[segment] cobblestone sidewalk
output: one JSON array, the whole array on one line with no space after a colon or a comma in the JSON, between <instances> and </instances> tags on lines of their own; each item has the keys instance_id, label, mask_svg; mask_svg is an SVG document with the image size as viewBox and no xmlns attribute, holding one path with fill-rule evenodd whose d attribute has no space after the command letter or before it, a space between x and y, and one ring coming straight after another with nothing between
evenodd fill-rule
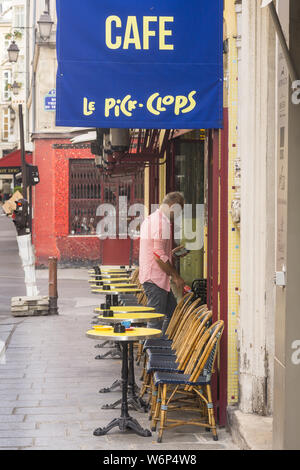
<instances>
[{"instance_id":1,"label":"cobblestone sidewalk","mask_svg":"<svg viewBox=\"0 0 300 470\"><path fill-rule=\"evenodd\" d=\"M94 428L103 426L119 414L119 410L101 410L101 405L116 401L120 396L120 391L104 395L98 393L99 389L110 385L115 379L120 377L121 361L117 359L94 360L100 350L94 348L95 342L85 336L93 315L93 307L100 303L100 299L88 293L87 270L60 270L59 275L60 316L54 317L41 317L21 319L13 319L8 313L0 319L0 339L7 345L0 355L0 449L49 449L100 450L121 449L170 450L235 449L230 436L223 428L219 432L219 442L214 442L209 434L196 427L188 428L180 428L165 433L163 444L157 444L155 437L143 438L129 432L124 434L115 429L103 437L93 437ZM149 428L149 422L146 415L131 410L130 414L137 419L143 427ZM47 294L46 271L40 271L39 276L39 287L42 294Z\"/></svg>"}]
</instances>

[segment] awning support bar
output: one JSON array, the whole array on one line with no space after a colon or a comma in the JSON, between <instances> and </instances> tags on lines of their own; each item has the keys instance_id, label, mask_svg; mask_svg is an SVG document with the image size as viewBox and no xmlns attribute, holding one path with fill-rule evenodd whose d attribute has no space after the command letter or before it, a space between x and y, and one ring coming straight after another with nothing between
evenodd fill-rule
<instances>
[{"instance_id":1,"label":"awning support bar","mask_svg":"<svg viewBox=\"0 0 300 470\"><path fill-rule=\"evenodd\" d=\"M274 25L276 31L278 36L279 41L283 51L284 56L286 60L289 73L292 82L297 81L300 77L298 74L292 59L290 51L287 44L278 14L274 3L272 1L267 4L262 3L262 7L268 6Z\"/></svg>"}]
</instances>

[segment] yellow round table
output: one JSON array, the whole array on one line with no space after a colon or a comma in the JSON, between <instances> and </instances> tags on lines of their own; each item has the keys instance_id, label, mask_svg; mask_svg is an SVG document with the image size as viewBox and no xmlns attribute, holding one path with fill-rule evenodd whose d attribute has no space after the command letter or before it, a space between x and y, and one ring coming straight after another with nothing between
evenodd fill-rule
<instances>
[{"instance_id":1,"label":"yellow round table","mask_svg":"<svg viewBox=\"0 0 300 470\"><path fill-rule=\"evenodd\" d=\"M109 278L102 278L98 277L100 278L95 278L89 279L88 283L102 282L107 284L114 283L119 283L123 282L127 283L131 282L131 279L129 277Z\"/></svg>"},{"instance_id":2,"label":"yellow round table","mask_svg":"<svg viewBox=\"0 0 300 470\"><path fill-rule=\"evenodd\" d=\"M134 324L142 323L146 323L153 320L161 319L165 317L165 315L157 313L146 312L140 313L135 312L130 312L128 313L114 313L114 317L104 317L103 315L99 315L98 318L103 324L108 325L119 323L125 321L129 321Z\"/></svg>"},{"instance_id":3,"label":"yellow round table","mask_svg":"<svg viewBox=\"0 0 300 470\"><path fill-rule=\"evenodd\" d=\"M135 328L124 333L114 333L113 328L106 327L106 329L103 328L102 331L90 330L86 333L87 337L98 340L103 339L120 342L120 346L122 350L122 390L121 411L121 415L119 418L112 420L105 428L98 428L92 433L96 436L102 436L115 427L119 427L120 431L123 432L129 429L141 436L146 437L150 437L151 433L148 429L143 429L139 423L129 415L128 406L128 385L131 393L131 397L137 398L135 394L134 365L133 356L133 342L161 336L161 330L142 328ZM130 350L129 365L128 362L128 347L130 344Z\"/></svg>"},{"instance_id":4,"label":"yellow round table","mask_svg":"<svg viewBox=\"0 0 300 470\"><path fill-rule=\"evenodd\" d=\"M102 288L92 289L92 293L98 294L99 293L107 295L113 294L116 295L126 293L138 293L142 292L142 289L136 288L128 288L122 287L124 288L117 288L113 289L105 290Z\"/></svg>"},{"instance_id":5,"label":"yellow round table","mask_svg":"<svg viewBox=\"0 0 300 470\"><path fill-rule=\"evenodd\" d=\"M104 309L107 310L111 310L115 313L134 313L138 312L140 313L151 312L155 312L155 308L151 307L143 306L112 306L108 309ZM104 311L105 310L98 307L97 306L94 310L95 313L100 313Z\"/></svg>"},{"instance_id":6,"label":"yellow round table","mask_svg":"<svg viewBox=\"0 0 300 470\"><path fill-rule=\"evenodd\" d=\"M125 288L132 289L137 288L137 285L135 284L124 283L114 284L108 284L104 282L103 284L106 285L110 285L111 289L118 289ZM91 284L91 286L89 286L93 289L96 288L100 288L103 286L95 284Z\"/></svg>"},{"instance_id":7,"label":"yellow round table","mask_svg":"<svg viewBox=\"0 0 300 470\"><path fill-rule=\"evenodd\" d=\"M123 273L124 272L120 273L110 273L112 274L107 273L97 274L93 273L90 275L94 277L93 278L99 279L103 278L107 279L114 278L124 278L129 279L131 278L131 274Z\"/></svg>"},{"instance_id":8,"label":"yellow round table","mask_svg":"<svg viewBox=\"0 0 300 470\"><path fill-rule=\"evenodd\" d=\"M133 269L115 268L102 268L101 266L99 274L104 273L125 273L133 271L131 270ZM95 270L89 270L89 273L98 274Z\"/></svg>"}]
</instances>

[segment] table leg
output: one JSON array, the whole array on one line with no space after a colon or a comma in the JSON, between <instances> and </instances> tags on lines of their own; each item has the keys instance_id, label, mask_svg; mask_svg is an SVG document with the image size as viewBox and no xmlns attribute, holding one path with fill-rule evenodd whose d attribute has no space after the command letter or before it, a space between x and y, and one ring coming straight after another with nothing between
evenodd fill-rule
<instances>
[{"instance_id":1,"label":"table leg","mask_svg":"<svg viewBox=\"0 0 300 470\"><path fill-rule=\"evenodd\" d=\"M129 345L129 378L128 382L129 394L129 398L128 403L134 407L137 411L142 411L146 412L148 408L148 406L146 402L141 398L137 396L136 391L135 375L134 368L134 361L133 344L132 341Z\"/></svg>"},{"instance_id":2,"label":"table leg","mask_svg":"<svg viewBox=\"0 0 300 470\"><path fill-rule=\"evenodd\" d=\"M138 396L139 389L135 382L134 364L133 343L129 343L129 357L128 380L128 405L132 408L139 412L147 412L149 407L147 403L143 399ZM115 402L111 404L102 405L102 409L114 409L120 405L122 401L120 399ZM119 385L119 381L115 381L112 386L112 387L100 390L100 393L106 393L111 391L111 389L115 389Z\"/></svg>"},{"instance_id":3,"label":"table leg","mask_svg":"<svg viewBox=\"0 0 300 470\"><path fill-rule=\"evenodd\" d=\"M143 437L147 437L151 436L151 432L147 429L143 429L138 422L138 421L129 416L127 395L128 389L128 342L124 342L122 346L123 351L122 358L122 393L121 416L117 419L115 419L109 423L106 427L102 428L98 428L92 433L96 436L100 436L104 435L113 428L118 426L121 432L125 432L127 429L131 429L137 434Z\"/></svg>"}]
</instances>

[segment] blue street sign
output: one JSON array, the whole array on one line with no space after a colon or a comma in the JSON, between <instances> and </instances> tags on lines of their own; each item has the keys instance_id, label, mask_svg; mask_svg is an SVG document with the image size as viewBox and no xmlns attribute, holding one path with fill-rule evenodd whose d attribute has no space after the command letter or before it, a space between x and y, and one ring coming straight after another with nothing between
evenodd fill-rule
<instances>
[{"instance_id":1,"label":"blue street sign","mask_svg":"<svg viewBox=\"0 0 300 470\"><path fill-rule=\"evenodd\" d=\"M57 0L58 25L57 40L57 52L58 58L56 122L58 126L113 128L148 128L179 129L222 128L223 115L223 0L83 0Z\"/></svg>"},{"instance_id":2,"label":"blue street sign","mask_svg":"<svg viewBox=\"0 0 300 470\"><path fill-rule=\"evenodd\" d=\"M56 109L56 89L53 89L45 96L44 101L44 107L45 111L55 111Z\"/></svg>"}]
</instances>

